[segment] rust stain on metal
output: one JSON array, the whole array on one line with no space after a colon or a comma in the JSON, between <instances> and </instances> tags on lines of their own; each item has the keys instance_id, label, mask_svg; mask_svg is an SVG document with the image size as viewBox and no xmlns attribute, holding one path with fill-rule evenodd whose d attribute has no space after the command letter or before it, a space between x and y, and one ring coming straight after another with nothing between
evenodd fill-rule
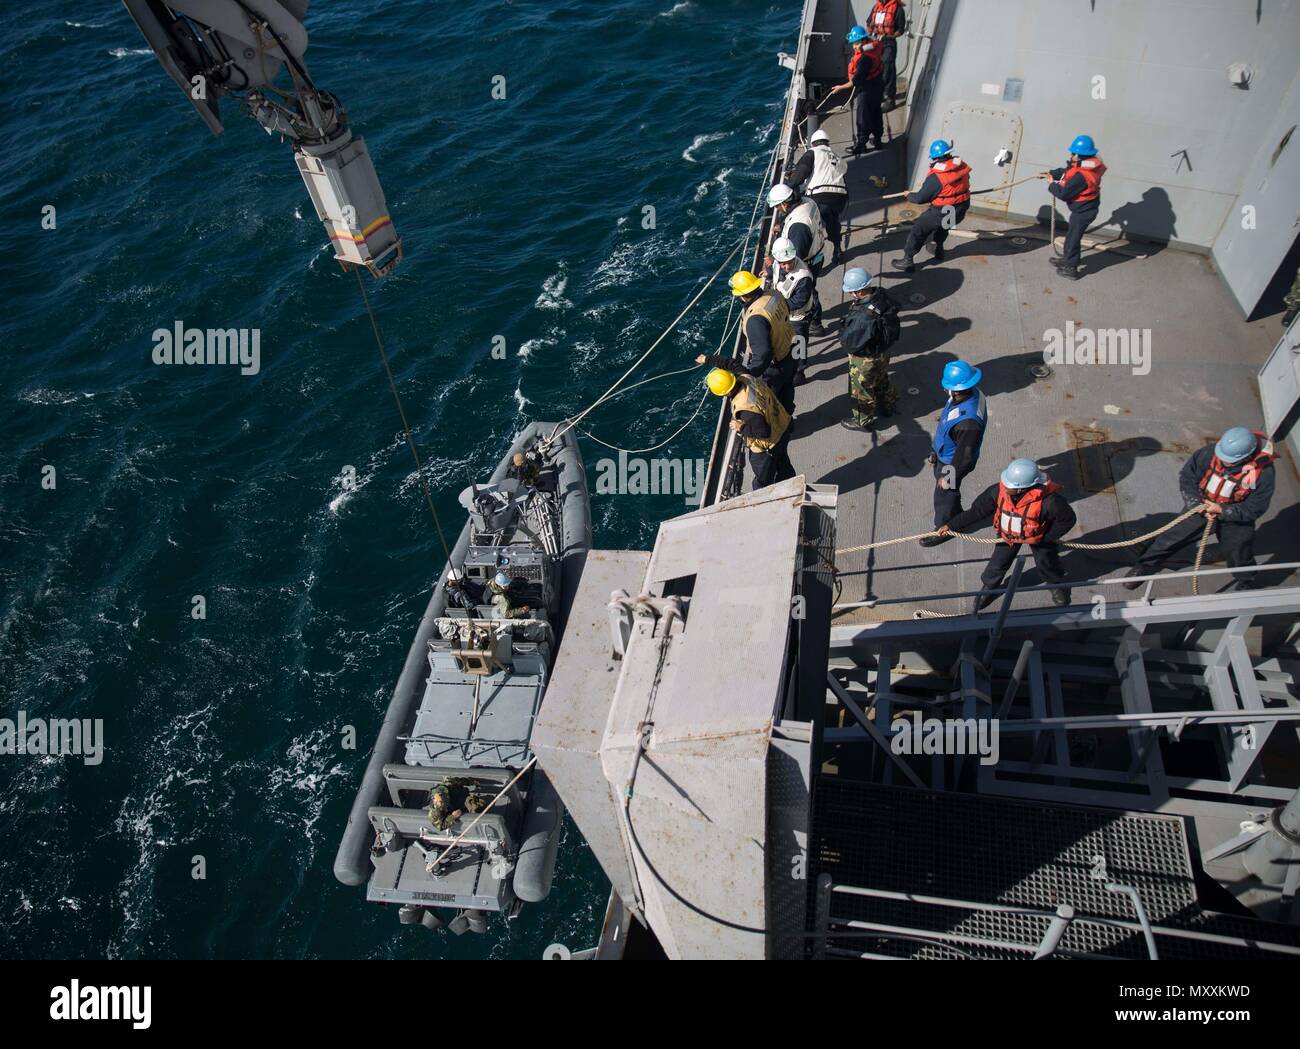
<instances>
[{"instance_id":1,"label":"rust stain on metal","mask_svg":"<svg viewBox=\"0 0 1300 1049\"><path fill-rule=\"evenodd\" d=\"M1086 491L1098 493L1113 489L1114 481L1106 448L1110 435L1101 428L1076 426L1065 422L1065 428L1069 435L1082 485Z\"/></svg>"}]
</instances>

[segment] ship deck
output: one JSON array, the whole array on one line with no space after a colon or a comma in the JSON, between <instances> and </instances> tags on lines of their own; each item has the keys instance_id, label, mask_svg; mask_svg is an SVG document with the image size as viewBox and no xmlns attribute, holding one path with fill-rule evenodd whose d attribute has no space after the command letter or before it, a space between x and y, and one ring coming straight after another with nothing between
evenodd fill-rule
<instances>
[{"instance_id":1,"label":"ship deck","mask_svg":"<svg viewBox=\"0 0 1300 1049\"><path fill-rule=\"evenodd\" d=\"M840 427L849 414L847 363L834 334L811 341L807 383L797 389L797 417L790 452L795 468L811 481L839 486L838 548L924 532L932 527L932 476L927 463L934 420L944 398L938 382L944 364L961 357L982 368L990 418L979 465L962 487L965 506L1015 457L1034 457L1065 490L1080 519L1069 538L1094 544L1143 535L1181 511L1177 472L1190 453L1232 425L1260 426L1257 371L1281 334L1275 317L1247 324L1207 256L1156 245L1085 241L1083 279L1071 283L1051 268L1048 227L971 213L948 240L946 262L937 265L923 248L912 276L888 268L901 254L910 218L921 209L901 200L883 207L880 196L904 188L901 132L907 110L886 114L895 138L882 150L850 161L846 262L822 275L818 286L826 325L834 333L846 308L841 283L845 265L866 267L902 305L902 335L891 351L891 375L900 395L898 412L865 434ZM839 609L837 624L909 618L918 607L949 613L966 611L970 601L919 597L976 591L989 548L961 540L928 549L909 543L838 556L843 604L872 602L874 606ZM1043 363L1044 332L1069 323L1094 329L1151 329L1150 372L1138 377L1128 365L1061 365L1039 378L1030 369ZM1256 556L1260 563L1300 561L1300 477L1286 447L1278 446L1277 493L1257 533ZM1072 581L1118 575L1135 560L1131 549L1101 553L1070 551L1062 557ZM837 150L851 143L850 113L838 113L824 124ZM1115 585L1075 587L1072 603L1087 603L1096 591L1115 601L1133 595ZM1191 593L1189 579L1157 582L1157 596ZM1018 595L1017 608L1049 604L1045 589ZM988 184L991 165L974 158L976 186ZM1230 575L1202 578L1202 593L1222 589ZM1030 561L1021 585L1042 584ZM1211 541L1206 566L1222 568ZM1260 577L1269 586L1283 582L1279 572ZM1192 552L1165 570L1190 567Z\"/></svg>"}]
</instances>

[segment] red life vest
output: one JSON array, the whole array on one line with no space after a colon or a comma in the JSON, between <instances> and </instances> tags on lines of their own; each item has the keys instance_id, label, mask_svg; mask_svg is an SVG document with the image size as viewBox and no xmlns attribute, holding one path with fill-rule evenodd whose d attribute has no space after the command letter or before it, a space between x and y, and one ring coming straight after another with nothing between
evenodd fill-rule
<instances>
[{"instance_id":1,"label":"red life vest","mask_svg":"<svg viewBox=\"0 0 1300 1049\"><path fill-rule=\"evenodd\" d=\"M1254 455L1244 462L1230 465L1223 464L1217 455L1212 456L1210 464L1199 483L1200 491L1207 501L1224 504L1244 502L1256 488L1263 469L1272 463L1276 457L1273 453L1272 444L1263 432L1253 431L1257 439L1257 449Z\"/></svg>"},{"instance_id":2,"label":"red life vest","mask_svg":"<svg viewBox=\"0 0 1300 1049\"><path fill-rule=\"evenodd\" d=\"M1041 542L1048 528L1043 518L1043 505L1046 495L1061 491L1061 485L1050 482L1019 492L1018 498L1013 498L1011 492L1000 482L994 518L994 530L998 536L1011 543L1027 543L1033 545Z\"/></svg>"},{"instance_id":3,"label":"red life vest","mask_svg":"<svg viewBox=\"0 0 1300 1049\"><path fill-rule=\"evenodd\" d=\"M880 76L883 66L879 51L879 42L869 40L857 51L850 58L848 69L848 79L853 80L861 59L866 59L868 63L867 74L867 79L874 79Z\"/></svg>"},{"instance_id":4,"label":"red life vest","mask_svg":"<svg viewBox=\"0 0 1300 1049\"><path fill-rule=\"evenodd\" d=\"M887 37L892 38L898 35L894 29L897 9L902 6L901 0L877 0L868 19L867 28L869 32L878 37Z\"/></svg>"},{"instance_id":5,"label":"red life vest","mask_svg":"<svg viewBox=\"0 0 1300 1049\"><path fill-rule=\"evenodd\" d=\"M930 203L936 207L955 206L969 201L971 196L969 188L971 167L958 157L952 157L945 161L938 161L931 165L930 172L938 178L941 184L940 191Z\"/></svg>"},{"instance_id":6,"label":"red life vest","mask_svg":"<svg viewBox=\"0 0 1300 1049\"><path fill-rule=\"evenodd\" d=\"M1080 175L1086 183L1085 188L1069 202L1076 204L1099 200L1101 180L1106 170L1106 166L1099 157L1088 157L1072 163L1063 173L1058 185L1064 186L1075 174Z\"/></svg>"}]
</instances>

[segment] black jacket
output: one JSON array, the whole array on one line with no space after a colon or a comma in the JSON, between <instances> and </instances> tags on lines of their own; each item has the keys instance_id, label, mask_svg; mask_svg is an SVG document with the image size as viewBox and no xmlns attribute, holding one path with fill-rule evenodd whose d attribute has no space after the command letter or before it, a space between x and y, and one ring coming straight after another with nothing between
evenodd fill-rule
<instances>
[{"instance_id":1,"label":"black jacket","mask_svg":"<svg viewBox=\"0 0 1300 1049\"><path fill-rule=\"evenodd\" d=\"M1271 464L1261 471L1257 487L1243 502L1224 504L1220 517L1222 521L1237 524L1252 524L1268 510L1275 488L1275 473ZM1194 453L1186 462L1180 471L1179 484L1184 501L1184 508L1188 509L1205 501L1199 486L1201 479L1209 468L1214 452L1214 446L1208 445Z\"/></svg>"},{"instance_id":2,"label":"black jacket","mask_svg":"<svg viewBox=\"0 0 1300 1049\"><path fill-rule=\"evenodd\" d=\"M1043 542L1054 543L1063 537L1076 523L1076 514L1061 493L1050 493L1045 497L1043 505L1043 518L1047 526ZM994 484L981 493L967 510L957 515L948 522L948 527L957 532L965 531L975 526L991 522L995 513L1000 485Z\"/></svg>"}]
</instances>

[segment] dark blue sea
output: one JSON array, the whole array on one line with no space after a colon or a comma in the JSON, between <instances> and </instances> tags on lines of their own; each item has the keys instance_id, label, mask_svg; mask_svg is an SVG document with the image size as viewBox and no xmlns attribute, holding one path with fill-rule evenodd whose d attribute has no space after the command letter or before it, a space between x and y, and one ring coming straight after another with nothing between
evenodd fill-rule
<instances>
[{"instance_id":1,"label":"dark blue sea","mask_svg":"<svg viewBox=\"0 0 1300 1049\"><path fill-rule=\"evenodd\" d=\"M54 3L13 5L0 46L3 339L0 386L0 717L103 719L106 753L98 767L74 757L0 755L0 957L536 957L553 941L580 948L595 942L609 886L574 826L567 825L551 899L480 937L453 938L406 927L332 878L331 862L360 774L442 559L355 283L336 266L287 147L225 101L226 133L214 138L157 63L121 5ZM525 421L568 416L589 404L654 340L744 233L777 131L788 76L774 56L795 49L799 4L706 0L581 3L340 0L311 5L307 64L317 84L338 94L371 151L407 254L396 274L369 287L442 520L458 532L457 492L491 470ZM673 434L700 404L700 371L652 382L598 409L583 425L611 444L639 449ZM154 365L151 332L175 325L261 329L261 371ZM598 547L649 547L659 521L685 511L681 496L603 496L592 506ZM721 280L636 376L680 369L719 343L729 303ZM656 455L694 459L708 452L712 406ZM609 451L583 438L589 474ZM490 357L493 335L507 339L507 359ZM496 75L506 76L507 100L490 97ZM206 620L191 617L194 596L206 599ZM358 749L342 747L346 726L356 726ZM44 206L55 206L56 228L41 228ZM655 229L641 227L645 205L656 208Z\"/></svg>"}]
</instances>

